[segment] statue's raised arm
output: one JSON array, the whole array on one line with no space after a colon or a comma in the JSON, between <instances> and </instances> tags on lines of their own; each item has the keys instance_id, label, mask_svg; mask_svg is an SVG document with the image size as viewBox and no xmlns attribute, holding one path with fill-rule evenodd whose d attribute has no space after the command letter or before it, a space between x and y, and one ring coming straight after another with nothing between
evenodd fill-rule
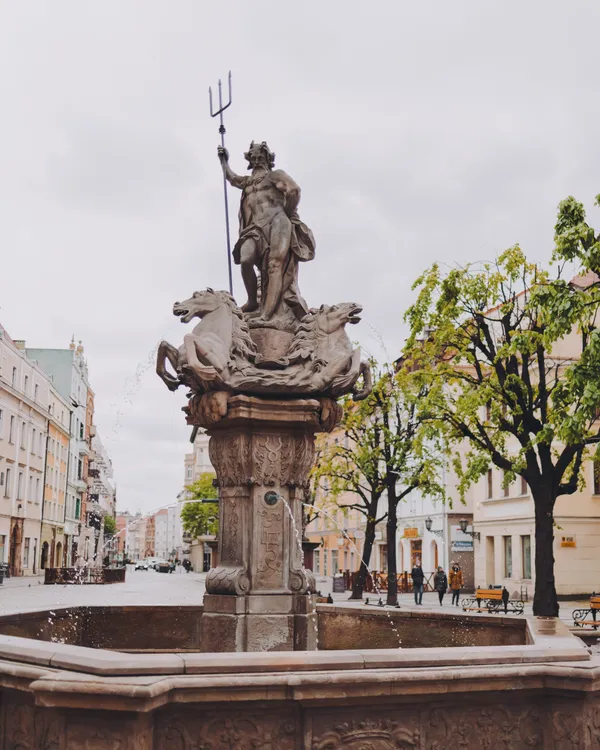
<instances>
[{"instance_id":1,"label":"statue's raised arm","mask_svg":"<svg viewBox=\"0 0 600 750\"><path fill-rule=\"evenodd\" d=\"M222 168L224 176L231 185L238 188L244 188L248 181L248 177L238 175L229 167L229 155L227 149L222 146L218 146L218 155Z\"/></svg>"},{"instance_id":2,"label":"statue's raised arm","mask_svg":"<svg viewBox=\"0 0 600 750\"><path fill-rule=\"evenodd\" d=\"M297 214L301 188L284 171L274 169L275 157L265 142L252 143L245 155L251 172L249 176L238 176L230 167L226 149L219 147L218 152L225 177L231 185L242 189L239 215L240 223L239 237L233 251L234 262L240 265L248 299L242 310L247 313L257 313L264 322L279 319L284 321L290 317L300 320L308 311L308 307L300 295L298 287L298 261L312 260L316 246L312 232L300 220Z\"/></svg>"}]
</instances>

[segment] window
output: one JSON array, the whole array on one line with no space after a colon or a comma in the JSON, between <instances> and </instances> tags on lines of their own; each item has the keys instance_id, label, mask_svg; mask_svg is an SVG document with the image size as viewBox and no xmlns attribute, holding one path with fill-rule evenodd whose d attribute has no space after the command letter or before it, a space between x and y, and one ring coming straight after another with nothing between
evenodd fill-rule
<instances>
[{"instance_id":1,"label":"window","mask_svg":"<svg viewBox=\"0 0 600 750\"><path fill-rule=\"evenodd\" d=\"M3 410L0 409L0 439L2 439L3 433Z\"/></svg>"},{"instance_id":2,"label":"window","mask_svg":"<svg viewBox=\"0 0 600 750\"><path fill-rule=\"evenodd\" d=\"M13 388L14 388L16 384L17 369L18 368L14 367L12 369L12 375L11 384Z\"/></svg>"},{"instance_id":3,"label":"window","mask_svg":"<svg viewBox=\"0 0 600 750\"><path fill-rule=\"evenodd\" d=\"M491 406L491 402L488 402L486 405L485 418L488 423L491 419L492 413Z\"/></svg>"},{"instance_id":4,"label":"window","mask_svg":"<svg viewBox=\"0 0 600 750\"><path fill-rule=\"evenodd\" d=\"M596 458L593 462L593 489L594 495L600 495L600 460Z\"/></svg>"},{"instance_id":5,"label":"window","mask_svg":"<svg viewBox=\"0 0 600 750\"><path fill-rule=\"evenodd\" d=\"M320 550L315 550L314 552L313 565L313 571L316 575L320 575L320 562L321 554Z\"/></svg>"},{"instance_id":6,"label":"window","mask_svg":"<svg viewBox=\"0 0 600 750\"><path fill-rule=\"evenodd\" d=\"M524 579L532 579L531 570L531 538L528 534L521 537L522 566L523 576Z\"/></svg>"},{"instance_id":7,"label":"window","mask_svg":"<svg viewBox=\"0 0 600 750\"><path fill-rule=\"evenodd\" d=\"M0 563L6 562L5 561L6 539L6 535L0 535Z\"/></svg>"},{"instance_id":8,"label":"window","mask_svg":"<svg viewBox=\"0 0 600 750\"><path fill-rule=\"evenodd\" d=\"M4 496L9 498L10 494L10 487L11 473L11 469L7 467L6 474L6 480Z\"/></svg>"},{"instance_id":9,"label":"window","mask_svg":"<svg viewBox=\"0 0 600 750\"><path fill-rule=\"evenodd\" d=\"M23 564L24 568L28 568L29 566L30 539L31 538L27 537L24 540L24 551Z\"/></svg>"},{"instance_id":10,"label":"window","mask_svg":"<svg viewBox=\"0 0 600 750\"><path fill-rule=\"evenodd\" d=\"M4 481L5 477L4 472L0 472L0 486L4 486ZM1 563L1 559L0 561Z\"/></svg>"},{"instance_id":11,"label":"window","mask_svg":"<svg viewBox=\"0 0 600 750\"><path fill-rule=\"evenodd\" d=\"M490 500L493 496L493 474L492 469L489 469L487 473L487 496Z\"/></svg>"},{"instance_id":12,"label":"window","mask_svg":"<svg viewBox=\"0 0 600 750\"><path fill-rule=\"evenodd\" d=\"M36 435L36 431L33 427L32 432L31 452L33 453L34 451Z\"/></svg>"},{"instance_id":13,"label":"window","mask_svg":"<svg viewBox=\"0 0 600 750\"><path fill-rule=\"evenodd\" d=\"M35 502L39 504L40 498L40 478L38 477L36 481L36 489Z\"/></svg>"},{"instance_id":14,"label":"window","mask_svg":"<svg viewBox=\"0 0 600 750\"><path fill-rule=\"evenodd\" d=\"M512 536L503 536L504 560L504 578L512 578Z\"/></svg>"},{"instance_id":15,"label":"window","mask_svg":"<svg viewBox=\"0 0 600 750\"><path fill-rule=\"evenodd\" d=\"M78 480L82 480L82 476L83 464L81 459L78 459L77 472L77 476Z\"/></svg>"},{"instance_id":16,"label":"window","mask_svg":"<svg viewBox=\"0 0 600 750\"><path fill-rule=\"evenodd\" d=\"M10 443L14 443L14 424L15 420L14 416L10 416L9 435L9 441Z\"/></svg>"},{"instance_id":17,"label":"window","mask_svg":"<svg viewBox=\"0 0 600 750\"><path fill-rule=\"evenodd\" d=\"M82 422L80 422L79 425L79 436L82 441L84 438L84 426Z\"/></svg>"},{"instance_id":18,"label":"window","mask_svg":"<svg viewBox=\"0 0 600 750\"><path fill-rule=\"evenodd\" d=\"M528 486L527 482L525 478L521 476L520 480L521 484L521 495L527 495L528 493Z\"/></svg>"},{"instance_id":19,"label":"window","mask_svg":"<svg viewBox=\"0 0 600 750\"><path fill-rule=\"evenodd\" d=\"M503 496L506 498L510 496L510 485L508 482L507 474L508 473L504 472L503 491Z\"/></svg>"},{"instance_id":20,"label":"window","mask_svg":"<svg viewBox=\"0 0 600 750\"><path fill-rule=\"evenodd\" d=\"M189 481L192 477L192 471L191 467L187 467L186 476L186 477Z\"/></svg>"},{"instance_id":21,"label":"window","mask_svg":"<svg viewBox=\"0 0 600 750\"><path fill-rule=\"evenodd\" d=\"M76 519L80 519L80 510L81 501L79 497L76 500L75 517Z\"/></svg>"},{"instance_id":22,"label":"window","mask_svg":"<svg viewBox=\"0 0 600 750\"><path fill-rule=\"evenodd\" d=\"M34 400L37 401L38 395L38 391L39 387L38 384L35 384L34 389Z\"/></svg>"},{"instance_id":23,"label":"window","mask_svg":"<svg viewBox=\"0 0 600 750\"><path fill-rule=\"evenodd\" d=\"M20 445L21 449L25 449L26 445L27 430L27 426L25 422L23 420L22 425L21 436L21 440Z\"/></svg>"},{"instance_id":24,"label":"window","mask_svg":"<svg viewBox=\"0 0 600 750\"><path fill-rule=\"evenodd\" d=\"M331 575L333 576L337 575L339 571L338 562L338 551L338 549L331 550Z\"/></svg>"},{"instance_id":25,"label":"window","mask_svg":"<svg viewBox=\"0 0 600 750\"><path fill-rule=\"evenodd\" d=\"M22 493L23 489L23 472L19 472L18 476L17 493L17 499L23 499Z\"/></svg>"},{"instance_id":26,"label":"window","mask_svg":"<svg viewBox=\"0 0 600 750\"><path fill-rule=\"evenodd\" d=\"M24 392L27 396L28 391L29 379L27 375L25 375L24 378Z\"/></svg>"}]
</instances>

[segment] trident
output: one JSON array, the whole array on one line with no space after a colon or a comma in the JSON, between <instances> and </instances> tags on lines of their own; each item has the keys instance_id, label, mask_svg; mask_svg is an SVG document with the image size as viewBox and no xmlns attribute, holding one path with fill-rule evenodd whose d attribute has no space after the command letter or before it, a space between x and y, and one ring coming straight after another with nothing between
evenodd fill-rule
<instances>
[{"instance_id":1,"label":"trident","mask_svg":"<svg viewBox=\"0 0 600 750\"><path fill-rule=\"evenodd\" d=\"M223 112L232 104L231 71L229 71L228 78L228 82L229 98L227 103L223 106L222 95L222 83L220 78L218 81L218 91L219 107L215 112L213 109L212 88L209 86L209 91L210 113L211 117L220 116L220 121L219 132L221 135L221 146L225 148L225 142L224 138L226 131L223 120ZM227 181L224 174L223 181L224 193L226 234L228 267L229 285L230 294L233 295L232 269L231 256L229 219Z\"/></svg>"}]
</instances>

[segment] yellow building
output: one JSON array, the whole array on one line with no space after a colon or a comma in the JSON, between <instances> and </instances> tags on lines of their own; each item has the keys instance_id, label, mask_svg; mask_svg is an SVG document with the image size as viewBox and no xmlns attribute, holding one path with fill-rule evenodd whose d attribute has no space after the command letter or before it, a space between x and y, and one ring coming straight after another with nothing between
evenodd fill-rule
<instances>
[{"instance_id":1,"label":"yellow building","mask_svg":"<svg viewBox=\"0 0 600 750\"><path fill-rule=\"evenodd\" d=\"M46 444L46 452L41 534L40 568L57 567L68 567L70 563L64 537L70 430L70 412L69 405L51 385L49 399L48 428Z\"/></svg>"}]
</instances>

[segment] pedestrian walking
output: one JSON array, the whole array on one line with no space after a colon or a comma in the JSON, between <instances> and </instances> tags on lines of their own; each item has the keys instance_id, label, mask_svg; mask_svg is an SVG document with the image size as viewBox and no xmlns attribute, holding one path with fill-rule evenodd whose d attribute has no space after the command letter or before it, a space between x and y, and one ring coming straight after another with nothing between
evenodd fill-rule
<instances>
[{"instance_id":1,"label":"pedestrian walking","mask_svg":"<svg viewBox=\"0 0 600 750\"><path fill-rule=\"evenodd\" d=\"M441 566L438 566L437 571L434 577L434 589L438 592L439 602L441 607L443 604L443 599L448 587L448 581L447 576L445 572Z\"/></svg>"},{"instance_id":2,"label":"pedestrian walking","mask_svg":"<svg viewBox=\"0 0 600 750\"><path fill-rule=\"evenodd\" d=\"M464 580L462 571L457 562L453 561L451 564L451 568L449 580L450 588L452 591L452 605L459 606L460 591L464 585Z\"/></svg>"},{"instance_id":3,"label":"pedestrian walking","mask_svg":"<svg viewBox=\"0 0 600 750\"><path fill-rule=\"evenodd\" d=\"M415 605L422 605L422 601L424 586L424 574L421 565L420 560L416 560L415 565L412 570L411 575L415 600Z\"/></svg>"}]
</instances>

